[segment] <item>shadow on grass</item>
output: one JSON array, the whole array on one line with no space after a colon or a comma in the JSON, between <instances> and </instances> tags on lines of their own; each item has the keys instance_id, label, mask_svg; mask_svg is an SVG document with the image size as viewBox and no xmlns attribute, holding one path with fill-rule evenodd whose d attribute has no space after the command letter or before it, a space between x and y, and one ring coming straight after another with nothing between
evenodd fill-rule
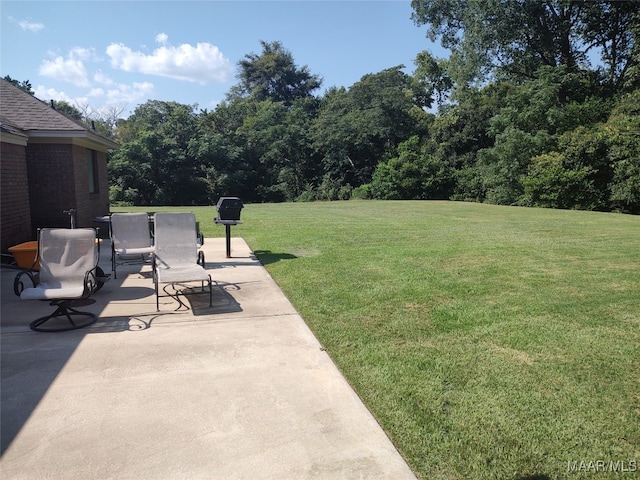
<instances>
[{"instance_id":1,"label":"shadow on grass","mask_svg":"<svg viewBox=\"0 0 640 480\"><path fill-rule=\"evenodd\" d=\"M288 260L297 259L297 256L289 253L275 253L268 250L258 250L253 252L254 253L262 265L266 265L270 264L275 263L282 260Z\"/></svg>"}]
</instances>

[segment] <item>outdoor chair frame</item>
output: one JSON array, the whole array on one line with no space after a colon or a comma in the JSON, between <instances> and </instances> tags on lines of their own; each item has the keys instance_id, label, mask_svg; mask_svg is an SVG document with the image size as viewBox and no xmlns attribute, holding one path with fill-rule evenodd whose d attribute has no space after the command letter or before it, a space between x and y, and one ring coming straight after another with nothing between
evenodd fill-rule
<instances>
[{"instance_id":1,"label":"outdoor chair frame","mask_svg":"<svg viewBox=\"0 0 640 480\"><path fill-rule=\"evenodd\" d=\"M212 279L205 269L205 257L202 250L198 250L195 215L191 213L158 212L154 214L155 250L152 256L153 279L155 287L157 312L160 310L159 303L159 297L173 297L178 303L176 311L190 308L181 300L180 295L209 293L209 306L212 306L213 294ZM185 292L186 283L200 282L200 292L195 291ZM163 296L160 287L161 283L162 287Z\"/></svg>"},{"instance_id":2,"label":"outdoor chair frame","mask_svg":"<svg viewBox=\"0 0 640 480\"><path fill-rule=\"evenodd\" d=\"M135 213L113 213L110 218L111 258L112 270L114 274L114 278L117 278L117 265L123 265L141 263L146 263L155 249L150 231L148 214L144 212L139 212Z\"/></svg>"},{"instance_id":3,"label":"outdoor chair frame","mask_svg":"<svg viewBox=\"0 0 640 480\"><path fill-rule=\"evenodd\" d=\"M99 243L96 230L91 228L73 229L43 228L38 230L38 255L40 266L39 271L28 270L19 273L14 280L14 291L23 300L38 300L47 301L56 308L52 314L38 318L30 323L30 328L35 331L48 332L68 331L89 326L97 320L97 314L78 310L74 307L89 304L88 298L101 287L108 278L98 266L99 254ZM66 318L68 322L61 325L55 322L47 323L61 317Z\"/></svg>"}]
</instances>

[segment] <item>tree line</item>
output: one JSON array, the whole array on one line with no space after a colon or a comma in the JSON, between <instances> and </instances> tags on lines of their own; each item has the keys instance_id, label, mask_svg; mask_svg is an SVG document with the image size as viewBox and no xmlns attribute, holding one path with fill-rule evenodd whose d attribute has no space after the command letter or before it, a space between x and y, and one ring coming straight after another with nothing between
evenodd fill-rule
<instances>
[{"instance_id":1,"label":"tree line","mask_svg":"<svg viewBox=\"0 0 640 480\"><path fill-rule=\"evenodd\" d=\"M261 42L262 52L247 54L239 63L238 83L231 88L224 101L211 111L173 102L151 100L137 107L130 117L107 125L107 133L122 145L109 159L110 197L112 204L159 205L215 204L219 196L238 196L247 202L270 202L351 199L448 199L514 205L640 213L640 16L635 1L509 0L471 0L464 2L413 0L413 23L428 26L428 36L451 51L449 58L436 58L427 50L416 55L414 74L406 74L402 65L365 75L351 87L332 87L319 94L322 78L295 63L292 53L279 42Z\"/></svg>"}]
</instances>

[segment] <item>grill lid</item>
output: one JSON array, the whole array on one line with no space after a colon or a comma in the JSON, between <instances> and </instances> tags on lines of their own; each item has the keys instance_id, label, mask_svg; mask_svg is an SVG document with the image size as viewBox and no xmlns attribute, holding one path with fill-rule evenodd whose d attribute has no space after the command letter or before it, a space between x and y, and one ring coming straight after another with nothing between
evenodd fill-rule
<instances>
[{"instance_id":1,"label":"grill lid","mask_svg":"<svg viewBox=\"0 0 640 480\"><path fill-rule=\"evenodd\" d=\"M216 207L218 211L222 210L231 209L242 209L243 207L242 201L237 197L220 197L217 203Z\"/></svg>"}]
</instances>

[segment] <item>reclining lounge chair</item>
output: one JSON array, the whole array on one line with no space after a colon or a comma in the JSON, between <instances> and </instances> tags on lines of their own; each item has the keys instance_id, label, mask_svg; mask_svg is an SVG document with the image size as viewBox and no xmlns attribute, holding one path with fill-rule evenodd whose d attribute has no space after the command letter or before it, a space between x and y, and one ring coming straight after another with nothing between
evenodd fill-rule
<instances>
[{"instance_id":1,"label":"reclining lounge chair","mask_svg":"<svg viewBox=\"0 0 640 480\"><path fill-rule=\"evenodd\" d=\"M194 213L179 213L159 212L154 215L155 243L155 250L152 261L153 273L156 295L156 307L159 312L159 297L164 296L173 297L179 304L177 310L183 308L189 308L180 298L180 294L186 294L184 283L200 282L200 293L209 293L209 306L212 306L212 282L211 277L204 268L205 263L204 254L197 246L196 224ZM160 293L160 284L164 284L162 290L166 295ZM191 289L190 293L199 293Z\"/></svg>"},{"instance_id":2,"label":"reclining lounge chair","mask_svg":"<svg viewBox=\"0 0 640 480\"><path fill-rule=\"evenodd\" d=\"M117 278L117 274L116 269L118 265L145 262L148 256L154 252L154 248L150 232L148 215L144 212L137 213L113 213L110 218L110 231L112 254L111 259L114 278Z\"/></svg>"}]
</instances>

